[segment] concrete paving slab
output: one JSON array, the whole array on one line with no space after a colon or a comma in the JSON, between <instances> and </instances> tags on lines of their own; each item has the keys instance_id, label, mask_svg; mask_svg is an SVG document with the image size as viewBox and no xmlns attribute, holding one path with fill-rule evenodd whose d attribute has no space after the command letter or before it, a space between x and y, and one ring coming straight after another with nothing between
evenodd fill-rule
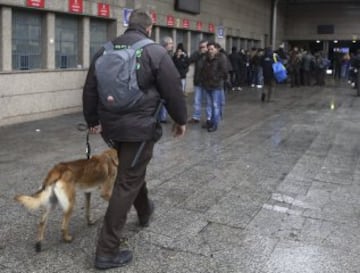
<instances>
[{"instance_id":1,"label":"concrete paving slab","mask_svg":"<svg viewBox=\"0 0 360 273\"><path fill-rule=\"evenodd\" d=\"M131 265L108 272L145 273L193 272L198 273L253 273L360 272L359 255L360 195L360 140L359 135L360 101L346 85L329 81L329 86L291 89L284 85L278 85L271 103L261 103L254 89L246 88L242 91L228 94L223 119L217 132L210 134L199 125L189 125L186 137L182 139L173 139L170 132L171 124L164 125L164 135L154 150L154 157L149 166L147 176L150 194L156 205L154 218L149 228L138 228L136 212L132 208L122 235L128 239L128 245L134 252L134 259ZM54 118L1 127L0 143L0 271L7 273L48 272L98 272L93 268L95 245L107 204L95 194L92 205L92 216L98 222L88 228L84 215L84 197L80 194L69 226L75 241L68 244L61 241L60 231L61 211L57 208L50 216L43 246L43 252L35 254L34 247L40 212L27 212L12 200L16 194L36 192L50 167L59 162L85 157L85 133L77 130L77 124L83 122L82 113L75 113ZM101 151L107 147L99 136L91 136L90 140L93 154ZM192 108L192 95L187 98L190 113Z\"/></svg>"}]
</instances>

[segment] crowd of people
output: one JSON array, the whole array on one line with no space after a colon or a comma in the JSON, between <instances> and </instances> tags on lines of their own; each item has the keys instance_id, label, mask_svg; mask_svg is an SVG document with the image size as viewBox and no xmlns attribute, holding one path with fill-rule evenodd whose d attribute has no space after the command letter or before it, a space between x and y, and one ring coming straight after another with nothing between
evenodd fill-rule
<instances>
[{"instance_id":1,"label":"crowd of people","mask_svg":"<svg viewBox=\"0 0 360 273\"><path fill-rule=\"evenodd\" d=\"M270 102L274 83L279 81L275 79L272 66L274 62L281 62L286 70L287 78L284 82L289 83L290 87L311 86L315 85L324 86L326 73L331 64L324 52L320 51L313 53L307 49L300 48L295 46L286 52L282 44L275 52L271 47L261 48L252 48L248 50L232 47L229 55L217 42L204 40L200 41L198 49L190 55L185 51L183 43L178 43L175 49L172 37L166 36L159 43L165 48L172 60L180 76L183 94L187 97L186 82L190 64L194 65L193 85L194 97L192 114L189 123L194 124L200 123L201 118L202 100L206 101L204 122L201 126L209 132L216 131L222 118L226 91L240 91L245 87L257 88L261 89L261 102ZM348 76L351 59L349 55L343 55L340 68L336 65L336 59L333 64L335 78L339 74ZM168 123L168 117L165 105L161 110L159 117L160 123Z\"/></svg>"},{"instance_id":2,"label":"crowd of people","mask_svg":"<svg viewBox=\"0 0 360 273\"><path fill-rule=\"evenodd\" d=\"M277 59L273 58L274 62L279 61L283 63L287 70L289 77L290 86L293 87L315 85L324 85L325 81L326 69L329 67L330 63L323 52L317 52L313 54L308 50L304 49L300 49L297 47L293 47L290 51L286 52L283 45L274 52ZM262 49L260 48L253 48L250 50L243 50L237 51L236 47L233 47L229 56L231 62L233 67L232 76L232 83L235 88L240 90L242 86L248 86L262 88L264 84L264 73L263 60L269 53L269 48Z\"/></svg>"},{"instance_id":3,"label":"crowd of people","mask_svg":"<svg viewBox=\"0 0 360 273\"><path fill-rule=\"evenodd\" d=\"M216 131L222 116L226 90L241 91L243 87L257 88L261 89L261 94L260 98L262 102L270 102L273 88L275 82L289 84L291 88L306 86L324 86L327 70L331 68L333 72L334 78L340 78L353 81L355 71L360 69L360 50L357 55L353 54L335 54L335 58L330 61L324 51L318 51L313 53L309 50L295 46L288 51L285 50L283 45L273 51L271 47L262 48L253 48L250 50L238 49L233 46L229 55L223 50L219 44L204 40L199 43L199 49L190 56L189 63L194 63L194 94L193 111L189 123L195 124L200 122L201 118L201 106L202 98L206 97L205 123L201 126L211 132ZM273 67L274 62L282 63L287 74L287 78L281 82L275 77Z\"/></svg>"}]
</instances>

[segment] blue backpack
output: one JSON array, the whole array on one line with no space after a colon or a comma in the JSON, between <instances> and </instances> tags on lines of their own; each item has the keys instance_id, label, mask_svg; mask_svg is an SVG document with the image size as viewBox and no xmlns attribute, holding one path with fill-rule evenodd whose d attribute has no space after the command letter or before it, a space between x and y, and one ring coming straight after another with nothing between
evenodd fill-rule
<instances>
[{"instance_id":1,"label":"blue backpack","mask_svg":"<svg viewBox=\"0 0 360 273\"><path fill-rule=\"evenodd\" d=\"M277 60L277 56L274 54L273 56L274 62L272 65L274 76L277 82L279 83L284 82L287 78L287 71L285 67L281 62Z\"/></svg>"},{"instance_id":2,"label":"blue backpack","mask_svg":"<svg viewBox=\"0 0 360 273\"><path fill-rule=\"evenodd\" d=\"M144 94L140 89L137 82L136 70L140 69L140 64L137 59L142 56L143 47L150 44L154 43L154 41L147 39L142 39L131 46L125 45L115 45L110 41L104 45L105 50L101 56L95 61L95 75L97 79L97 88L100 100L104 107L111 112L117 113L130 111L137 103L142 98Z\"/></svg>"}]
</instances>

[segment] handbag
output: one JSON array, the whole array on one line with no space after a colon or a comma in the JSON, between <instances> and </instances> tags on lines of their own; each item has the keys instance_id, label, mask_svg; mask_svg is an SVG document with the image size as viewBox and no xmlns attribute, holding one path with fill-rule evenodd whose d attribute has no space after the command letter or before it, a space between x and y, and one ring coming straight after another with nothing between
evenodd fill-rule
<instances>
[{"instance_id":1,"label":"handbag","mask_svg":"<svg viewBox=\"0 0 360 273\"><path fill-rule=\"evenodd\" d=\"M272 67L274 75L275 78L278 83L284 82L287 78L287 71L284 65L279 61L278 62L277 58L275 54L273 56L274 62L272 65Z\"/></svg>"}]
</instances>

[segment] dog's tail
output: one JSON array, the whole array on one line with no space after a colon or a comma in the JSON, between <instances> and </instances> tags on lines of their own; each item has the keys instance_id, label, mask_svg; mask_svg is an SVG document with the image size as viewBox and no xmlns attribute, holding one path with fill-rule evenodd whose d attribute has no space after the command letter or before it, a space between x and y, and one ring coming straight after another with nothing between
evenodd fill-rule
<instances>
[{"instance_id":1,"label":"dog's tail","mask_svg":"<svg viewBox=\"0 0 360 273\"><path fill-rule=\"evenodd\" d=\"M17 195L14 199L25 207L30 210L35 210L39 209L40 206L44 206L47 207L53 205L56 201L56 197L53 190L53 187L55 183L60 177L60 173L56 170L54 170L49 173L44 182L41 188L35 193L31 195Z\"/></svg>"},{"instance_id":2,"label":"dog's tail","mask_svg":"<svg viewBox=\"0 0 360 273\"><path fill-rule=\"evenodd\" d=\"M42 187L39 191L30 196L24 195L19 195L15 197L15 200L26 207L27 209L32 210L36 210L41 206L45 206L46 204L50 204L50 198L52 194L52 190L50 186L46 188Z\"/></svg>"}]
</instances>

